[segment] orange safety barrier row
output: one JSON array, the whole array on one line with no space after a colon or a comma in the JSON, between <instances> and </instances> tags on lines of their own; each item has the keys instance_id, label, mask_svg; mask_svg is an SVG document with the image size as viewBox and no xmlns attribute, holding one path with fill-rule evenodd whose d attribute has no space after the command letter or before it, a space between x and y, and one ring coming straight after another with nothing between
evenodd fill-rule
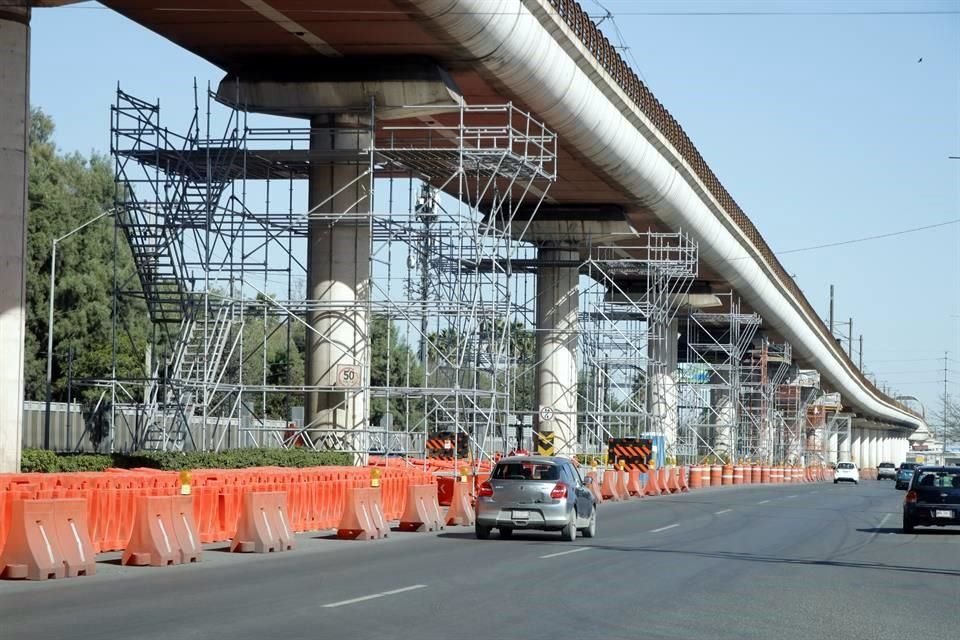
<instances>
[{"instance_id":1,"label":"orange safety barrier row","mask_svg":"<svg viewBox=\"0 0 960 640\"><path fill-rule=\"evenodd\" d=\"M336 528L341 520L351 489L370 487L372 469L361 467L315 467L299 469L267 467L233 470L196 470L191 473L189 493L192 497L193 516L201 543L231 540L236 536L246 494L253 491L281 492L286 495L286 508L290 526L295 532ZM0 552L11 529L12 505L18 499L82 498L86 500L86 523L94 552L124 550L134 533L138 499L144 496L162 497L181 495L181 478L178 472L147 469L120 470L112 469L105 472L0 474ZM410 486L437 483L432 471L426 465L391 465L381 468L377 467L383 513L386 520L398 520L404 512L408 490Z\"/></svg>"}]
</instances>

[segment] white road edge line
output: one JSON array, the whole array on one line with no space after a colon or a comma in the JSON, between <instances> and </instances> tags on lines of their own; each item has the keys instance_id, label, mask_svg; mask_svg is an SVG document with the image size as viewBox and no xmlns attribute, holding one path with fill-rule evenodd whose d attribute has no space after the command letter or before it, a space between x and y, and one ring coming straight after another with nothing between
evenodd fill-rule
<instances>
[{"instance_id":1,"label":"white road edge line","mask_svg":"<svg viewBox=\"0 0 960 640\"><path fill-rule=\"evenodd\" d=\"M656 533L664 531L673 528L674 528L679 526L678 522L673 524L669 525L656 529L649 531L649 533Z\"/></svg>"},{"instance_id":2,"label":"white road edge line","mask_svg":"<svg viewBox=\"0 0 960 640\"><path fill-rule=\"evenodd\" d=\"M541 559L547 559L566 555L580 552L589 550L591 547L582 547L578 548L572 549L569 550L540 556Z\"/></svg>"},{"instance_id":3,"label":"white road edge line","mask_svg":"<svg viewBox=\"0 0 960 640\"><path fill-rule=\"evenodd\" d=\"M799 496L797 495L789 495L785 497L788 499L796 498Z\"/></svg>"},{"instance_id":4,"label":"white road edge line","mask_svg":"<svg viewBox=\"0 0 960 640\"><path fill-rule=\"evenodd\" d=\"M722 510L715 512L715 515L719 515L730 512L733 510L731 509L726 509Z\"/></svg>"},{"instance_id":5,"label":"white road edge line","mask_svg":"<svg viewBox=\"0 0 960 640\"><path fill-rule=\"evenodd\" d=\"M770 502L770 500L763 500L756 503L756 504L760 505L761 504L766 504Z\"/></svg>"},{"instance_id":6,"label":"white road edge line","mask_svg":"<svg viewBox=\"0 0 960 640\"><path fill-rule=\"evenodd\" d=\"M325 608L334 608L362 602L375 599L420 589L428 587L426 585L419 584L373 594L352 599L321 605Z\"/></svg>"}]
</instances>

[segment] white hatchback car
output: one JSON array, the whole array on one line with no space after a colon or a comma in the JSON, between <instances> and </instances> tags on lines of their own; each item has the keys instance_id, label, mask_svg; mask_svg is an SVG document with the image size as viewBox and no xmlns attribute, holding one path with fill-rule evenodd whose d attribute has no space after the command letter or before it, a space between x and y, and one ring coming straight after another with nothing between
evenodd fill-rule
<instances>
[{"instance_id":1,"label":"white hatchback car","mask_svg":"<svg viewBox=\"0 0 960 640\"><path fill-rule=\"evenodd\" d=\"M841 481L848 481L858 485L860 478L859 471L857 465L853 462L846 461L837 463L834 475L834 485Z\"/></svg>"}]
</instances>

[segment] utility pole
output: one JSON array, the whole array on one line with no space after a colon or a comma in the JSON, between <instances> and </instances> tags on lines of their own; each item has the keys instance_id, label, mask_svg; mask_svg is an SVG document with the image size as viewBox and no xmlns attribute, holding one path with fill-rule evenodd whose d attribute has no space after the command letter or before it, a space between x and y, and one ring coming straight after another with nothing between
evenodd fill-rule
<instances>
[{"instance_id":1,"label":"utility pole","mask_svg":"<svg viewBox=\"0 0 960 640\"><path fill-rule=\"evenodd\" d=\"M946 460L947 434L947 426L948 398L947 394L948 390L948 359L949 351L944 351L944 380L943 403L942 426L942 451L941 464L945 464Z\"/></svg>"},{"instance_id":2,"label":"utility pole","mask_svg":"<svg viewBox=\"0 0 960 640\"><path fill-rule=\"evenodd\" d=\"M863 334L860 334L859 339L859 368L862 373L863 367Z\"/></svg>"},{"instance_id":3,"label":"utility pole","mask_svg":"<svg viewBox=\"0 0 960 640\"><path fill-rule=\"evenodd\" d=\"M850 317L848 327L848 356L852 359L852 344L853 346L852 337L853 333L852 331L853 321Z\"/></svg>"},{"instance_id":4,"label":"utility pole","mask_svg":"<svg viewBox=\"0 0 960 640\"><path fill-rule=\"evenodd\" d=\"M831 339L833 337L834 327L834 286L832 283L830 286L829 309L829 327L831 335Z\"/></svg>"}]
</instances>

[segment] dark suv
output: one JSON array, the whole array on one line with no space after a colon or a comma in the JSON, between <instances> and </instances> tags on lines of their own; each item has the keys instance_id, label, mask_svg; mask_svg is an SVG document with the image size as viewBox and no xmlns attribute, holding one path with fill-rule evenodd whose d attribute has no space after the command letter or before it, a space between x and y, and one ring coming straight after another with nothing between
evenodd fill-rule
<instances>
[{"instance_id":1,"label":"dark suv","mask_svg":"<svg viewBox=\"0 0 960 640\"><path fill-rule=\"evenodd\" d=\"M905 462L900 465L895 478L895 489L906 489L910 484L915 469L921 465L919 463L911 462Z\"/></svg>"},{"instance_id":2,"label":"dark suv","mask_svg":"<svg viewBox=\"0 0 960 640\"><path fill-rule=\"evenodd\" d=\"M877 480L890 479L896 479L896 468L894 464L890 462L883 462L878 465L877 472Z\"/></svg>"},{"instance_id":3,"label":"dark suv","mask_svg":"<svg viewBox=\"0 0 960 640\"><path fill-rule=\"evenodd\" d=\"M903 532L912 532L915 526L960 526L960 466L923 466L915 469L903 507Z\"/></svg>"}]
</instances>

